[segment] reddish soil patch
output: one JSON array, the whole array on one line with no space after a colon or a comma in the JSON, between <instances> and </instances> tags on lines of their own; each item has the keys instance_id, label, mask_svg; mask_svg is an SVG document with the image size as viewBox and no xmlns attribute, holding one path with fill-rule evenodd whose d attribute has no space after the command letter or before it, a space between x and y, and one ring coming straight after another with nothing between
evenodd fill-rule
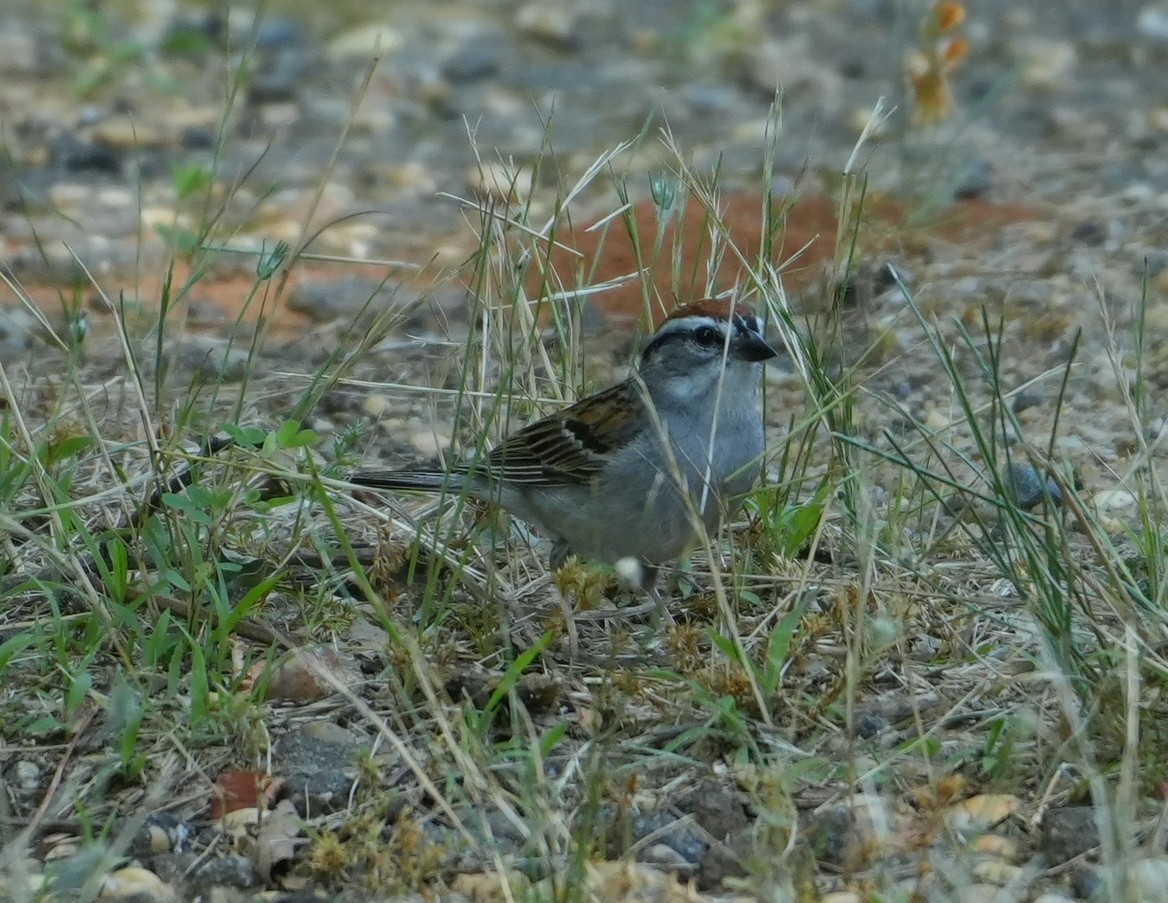
<instances>
[{"instance_id":1,"label":"reddish soil patch","mask_svg":"<svg viewBox=\"0 0 1168 903\"><path fill-rule=\"evenodd\" d=\"M650 199L636 204L632 211L636 231L620 218L599 229L566 229L555 236L557 242L580 253L580 258L562 249L553 250L549 263L565 288L595 284L644 270L643 277L591 297L606 317L637 318L642 314L646 295L652 300L654 320L658 320L679 301L705 293L712 231L728 236L746 263L728 249L712 282L717 292L745 282L742 271L759 260L763 229L762 209L757 195L738 194L722 198L720 224L713 230L713 218L697 199L691 198L683 211L665 228L658 255L652 256L657 230L657 208ZM875 254L919 252L936 241L970 244L992 241L1006 225L1040 218L1047 214L1035 205L992 203L978 200L958 201L924 225L910 224L908 205L893 199L870 199L865 203L863 215L841 235L836 201L822 195L789 201L777 200L771 214L779 225L767 257L781 271L786 289L799 294L824 285L824 274L836 259L845 259L854 240L859 259ZM537 278L528 287L534 297L541 292ZM675 265L678 244L682 266ZM551 285L545 291L555 291L561 286Z\"/></svg>"},{"instance_id":2,"label":"reddish soil patch","mask_svg":"<svg viewBox=\"0 0 1168 903\"><path fill-rule=\"evenodd\" d=\"M577 251L580 257L556 247L549 258L554 279L542 287L536 267L528 287L530 297L602 282L644 270L643 277L589 297L604 316L612 319L639 318L649 296L655 322L682 300L705 294L713 221L700 202L693 198L665 229L656 258L652 256L657 230L657 209L650 199L633 207L636 241L624 219L616 218L600 229L564 228L554 236L557 243ZM859 261L878 254L919 254L939 241L978 245L994 241L1005 226L1050 215L1034 204L958 201L925 224L910 224L907 204L889 198L869 199L858 222L841 235L836 201L822 195L776 202L771 214L778 224L768 258L781 271L786 289L810 302L825 290L832 261L845 258L853 240ZM296 282L361 275L380 280L386 273L383 266L298 261L281 292L279 275L257 289L254 274L244 269L203 274L172 313L194 327L225 328L236 322L255 324L262 313L271 334L290 338L312 327L309 317L288 309L283 297ZM746 263L728 249L712 282L716 292L744 283L743 270L757 263L762 243L762 208L756 194L737 194L723 197L719 231L740 251ZM142 274L106 274L101 277L101 290L116 303L121 293L140 300L134 310L148 317L158 311L165 275L145 268ZM54 313L87 298L87 308L100 318L108 311L94 287L34 284L21 286L53 320ZM169 274L173 296L190 275L181 264ZM674 262L679 242L681 266ZM16 299L4 291L8 303Z\"/></svg>"}]
</instances>

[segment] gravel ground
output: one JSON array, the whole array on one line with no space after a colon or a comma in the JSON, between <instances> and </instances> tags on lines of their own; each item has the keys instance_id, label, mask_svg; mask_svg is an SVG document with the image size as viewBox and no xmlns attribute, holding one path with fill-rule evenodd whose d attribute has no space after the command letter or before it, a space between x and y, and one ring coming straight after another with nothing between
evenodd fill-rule
<instances>
[{"instance_id":1,"label":"gravel ground","mask_svg":"<svg viewBox=\"0 0 1168 903\"><path fill-rule=\"evenodd\" d=\"M381 20L356 4L344 8L345 20L299 20L278 8L258 24L238 6L227 17L162 1L45 14L6 14L0 94L7 157L0 171L0 250L11 274L53 315L64 305L92 303L95 335L102 336L102 316L81 266L96 276L107 295L154 310L167 238L198 221L203 195L184 196L182 173L215 164L220 238L244 249L297 238L315 201L313 252L411 264L460 261L470 246L459 198L488 192L501 160L523 169L553 150L530 192L534 221L607 147L666 125L697 172L720 160L723 190L757 190L769 106L780 84L784 111L774 185L809 197L831 187L879 97L895 108L864 154L870 194L899 199L911 213L940 209L955 196L1026 207L1013 217L991 217L958 236L918 229L885 236L871 253L897 262L925 310L960 320L981 308L1005 316L1003 375L1008 386L1023 385L1062 360L1075 328L1085 331L1070 408L1091 414L1080 440L1114 464L1129 429L1106 358L1100 299L1120 336L1126 336L1147 274L1150 362L1161 370L1168 284L1164 246L1168 126L1168 11L1159 5L1069 3L1040 6L980 1L960 30L969 45L967 61L952 76L958 114L933 130L911 129L903 58L915 44L921 4L886 2L680 4L672 2L556 4L399 4ZM286 340L266 349L289 366L303 364L305 340L327 346L306 324L348 317L386 270L363 282L358 268L306 266L295 277L301 284L273 324ZM931 402L932 363L911 353L920 338L890 291L860 310L864 328L902 351L891 389L917 413ZM229 331L255 265L252 257L221 255L191 298L190 324L211 336ZM8 291L0 344L9 362L45 360L31 324ZM637 198L665 160L653 138L615 163ZM250 43L252 74L224 114L224 78ZM604 215L618 202L600 179L576 215ZM351 106L376 41L388 46L355 114ZM440 304L443 323L459 315L457 292ZM323 189L318 182L353 117ZM90 359L121 350L95 340ZM815 307L816 283L810 289L796 301Z\"/></svg>"},{"instance_id":2,"label":"gravel ground","mask_svg":"<svg viewBox=\"0 0 1168 903\"><path fill-rule=\"evenodd\" d=\"M258 24L239 4L226 16L164 0L113 4L14 4L0 12L0 259L10 279L39 304L53 326L87 312L83 382L96 387L92 403L113 434L138 429L117 385L125 369L122 342L100 296L121 300L140 333L147 376L154 365L149 325L168 275L177 283L193 274L181 244L212 209L219 223L210 238L250 252L316 233L281 302L262 322L242 302L254 281L255 255L228 252L208 259L161 356L180 390L196 377L237 379L249 368L249 338L262 330L261 374L247 400L248 413L271 426L324 357L352 340L345 332L371 297L417 306L351 374L411 386L451 381L469 327L466 288L433 278L471 253L479 215L454 198L500 198L507 171L531 175L519 192L538 223L602 152L643 133L648 137L611 166L647 217L650 176L669 167L656 132L665 126L695 172L718 167L728 205L758 197L771 104L781 87L783 120L771 187L797 195L785 248L817 240L789 276L792 304L803 313L822 313L833 282L834 192L860 132L881 97L893 110L861 152L873 207L836 363L859 363L858 427L871 440L903 431L910 418L942 432L953 418L952 390L897 287L881 274L890 263L945 339L956 340L960 323L977 335L984 311L999 336L1001 374L1027 440L1044 447L1059 417L1052 456L1069 464L1100 507L1122 516L1135 503L1121 485L1139 447L1126 401L1133 379L1134 323L1143 301L1149 439L1168 424L1168 245L1168 4L1070 0L1061 3L971 2L961 29L969 54L951 76L955 114L938 127L914 128L904 66L926 4L885 0L726 3L598 0L562 4L529 2L346 4L335 14L275 4ZM367 465L431 458L457 435L447 406L352 386L332 391L307 421L322 437L341 435L355 419L367 425L359 452ZM674 799L670 819L629 825L630 836L664 838L645 859L716 886L721 856L749 823L739 792L710 777L711 786ZM0 288L0 361L30 414L49 404L63 357L12 291ZM600 374L623 366L632 344L618 317L630 307L615 292L590 322L590 357ZM781 362L767 374L771 439L785 439L789 414L810 407L803 384ZM854 854L835 818L855 819L856 806L817 812L807 832L838 877ZM310 760L349 761L360 742L343 729L324 737L298 727L282 739ZM1034 845L1059 862L1083 852L1070 838L1096 837L1080 812L1068 808ZM600 178L578 199L573 223L583 225L619 206L611 180ZM965 814L935 798L922 809L996 826L1014 815L1004 798ZM865 701L874 734L909 717L893 694ZM757 214L735 207L731 233L747 244L758 229ZM1085 899L1100 879L1089 874L1059 892ZM1165 863L1151 859L1142 882L1162 888ZM225 86L245 60L250 73L225 105ZM628 270L614 255L594 274L599 280ZM312 779L344 795L335 768ZM913 704L936 703L923 677ZM517 851L500 812L498 842ZM41 774L21 777L35 801ZM571 237L586 252L592 239L579 228ZM1163 471L1163 446L1153 445L1153 464ZM959 360L980 393L972 360Z\"/></svg>"}]
</instances>

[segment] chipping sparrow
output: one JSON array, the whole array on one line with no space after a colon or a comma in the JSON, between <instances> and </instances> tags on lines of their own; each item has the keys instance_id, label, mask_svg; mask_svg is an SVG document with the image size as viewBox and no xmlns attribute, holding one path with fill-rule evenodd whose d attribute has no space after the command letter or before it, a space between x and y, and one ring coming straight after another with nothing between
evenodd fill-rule
<instances>
[{"instance_id":1,"label":"chipping sparrow","mask_svg":"<svg viewBox=\"0 0 1168 903\"><path fill-rule=\"evenodd\" d=\"M703 535L716 527L758 479L765 442L759 395L762 362L777 354L763 338L759 318L748 312L736 313L730 301L701 300L678 310L662 323L640 353L638 372L629 379L519 430L485 456L445 471L415 470L355 473L352 483L379 488L461 493L494 503L544 531L554 542L550 565L558 570L570 553L614 564L629 557L639 562L640 585L652 595L657 565L674 560L698 545Z\"/></svg>"}]
</instances>

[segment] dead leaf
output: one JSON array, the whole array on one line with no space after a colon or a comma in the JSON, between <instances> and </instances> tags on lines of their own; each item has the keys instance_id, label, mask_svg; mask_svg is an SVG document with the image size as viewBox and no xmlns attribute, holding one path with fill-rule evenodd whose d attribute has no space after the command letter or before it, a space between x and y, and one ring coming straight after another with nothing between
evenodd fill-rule
<instances>
[{"instance_id":1,"label":"dead leaf","mask_svg":"<svg viewBox=\"0 0 1168 903\"><path fill-rule=\"evenodd\" d=\"M139 867L131 866L114 871L103 880L99 894L99 899L118 900L132 900L136 903L167 903L178 900L175 890L154 873Z\"/></svg>"},{"instance_id":2,"label":"dead leaf","mask_svg":"<svg viewBox=\"0 0 1168 903\"><path fill-rule=\"evenodd\" d=\"M295 861L297 850L308 841L301 837L303 821L290 800L284 800L262 821L257 838L254 859L258 874L267 884L282 886Z\"/></svg>"},{"instance_id":3,"label":"dead leaf","mask_svg":"<svg viewBox=\"0 0 1168 903\"><path fill-rule=\"evenodd\" d=\"M983 794L969 798L945 810L945 821L954 832L963 835L983 833L996 824L1004 820L1018 810L1021 804L1017 797L1009 794Z\"/></svg>"},{"instance_id":4,"label":"dead leaf","mask_svg":"<svg viewBox=\"0 0 1168 903\"><path fill-rule=\"evenodd\" d=\"M238 770L222 773L216 780L210 805L210 815L213 820L219 821L227 814L238 809L249 808L267 809L280 785L279 781L262 772L249 770Z\"/></svg>"}]
</instances>

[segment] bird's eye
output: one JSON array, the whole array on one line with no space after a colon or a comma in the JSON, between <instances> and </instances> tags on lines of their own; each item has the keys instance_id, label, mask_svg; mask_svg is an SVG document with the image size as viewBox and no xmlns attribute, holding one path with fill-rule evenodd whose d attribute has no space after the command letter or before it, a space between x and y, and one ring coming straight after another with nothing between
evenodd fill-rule
<instances>
[{"instance_id":1,"label":"bird's eye","mask_svg":"<svg viewBox=\"0 0 1168 903\"><path fill-rule=\"evenodd\" d=\"M712 327L708 326L703 326L696 329L694 333L694 338L698 344L707 347L713 347L722 345L724 337L719 331Z\"/></svg>"}]
</instances>

